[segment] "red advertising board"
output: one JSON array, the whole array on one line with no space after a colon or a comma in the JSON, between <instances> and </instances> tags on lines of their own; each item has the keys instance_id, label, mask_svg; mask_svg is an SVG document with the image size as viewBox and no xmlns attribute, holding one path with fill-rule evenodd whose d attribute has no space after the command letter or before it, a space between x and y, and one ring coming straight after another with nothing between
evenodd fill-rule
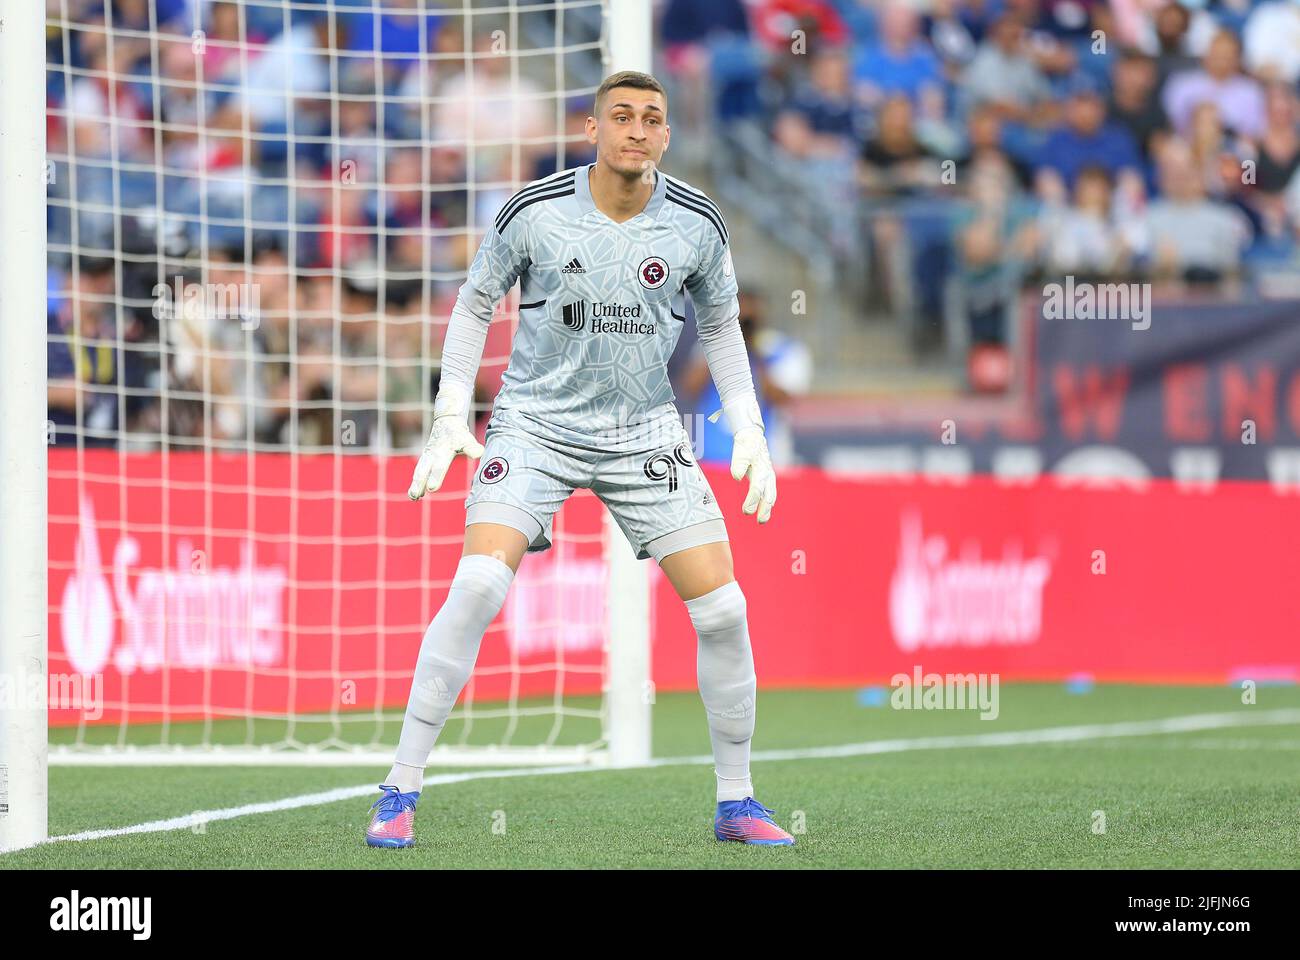
<instances>
[{"instance_id":1,"label":"red advertising board","mask_svg":"<svg viewBox=\"0 0 1300 960\"><path fill-rule=\"evenodd\" d=\"M728 522L738 581L745 593L761 685L859 685L914 671L999 673L1003 679L1057 679L1084 672L1100 681L1187 682L1300 677L1300 500L1261 483L1220 482L1211 494L1158 480L1112 489L1087 489L1047 478L1016 484L976 476L957 482L875 482L800 468L782 473L779 506L763 528L739 512L744 490L723 469L705 467ZM50 451L50 671L102 675L105 722L230 716L403 705L423 631L444 597L462 546L466 473L454 473L446 489L416 505L404 496L412 461L406 457L156 454L54 450ZM486 635L474 680L476 699L599 691L605 627L602 504L588 491L577 492L556 520L557 549L525 558L504 610ZM693 689L696 640L684 607L648 560L652 583L653 676L660 690ZM78 719L52 710L52 724Z\"/></svg>"}]
</instances>

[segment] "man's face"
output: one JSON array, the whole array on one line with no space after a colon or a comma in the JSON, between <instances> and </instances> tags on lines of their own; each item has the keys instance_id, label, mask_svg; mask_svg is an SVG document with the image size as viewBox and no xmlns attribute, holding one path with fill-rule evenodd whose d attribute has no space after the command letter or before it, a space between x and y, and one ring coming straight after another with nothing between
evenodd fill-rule
<instances>
[{"instance_id":1,"label":"man's face","mask_svg":"<svg viewBox=\"0 0 1300 960\"><path fill-rule=\"evenodd\" d=\"M1101 126L1105 118L1105 104L1098 95L1088 93L1075 96L1071 99L1068 110L1068 119L1071 126L1077 131L1086 135L1090 135L1096 132Z\"/></svg>"},{"instance_id":2,"label":"man's face","mask_svg":"<svg viewBox=\"0 0 1300 960\"><path fill-rule=\"evenodd\" d=\"M1219 33L1211 43L1204 58L1204 65L1206 72L1216 79L1224 79L1235 74L1238 69L1238 48L1235 40L1228 33Z\"/></svg>"},{"instance_id":3,"label":"man's face","mask_svg":"<svg viewBox=\"0 0 1300 960\"><path fill-rule=\"evenodd\" d=\"M670 134L664 98L657 92L617 86L608 91L598 109L598 115L586 119L587 140L596 146L599 157L611 170L630 176L639 176L652 165L657 167L668 144Z\"/></svg>"},{"instance_id":4,"label":"man's face","mask_svg":"<svg viewBox=\"0 0 1300 960\"><path fill-rule=\"evenodd\" d=\"M1023 34L1023 28L1019 22L1010 17L1006 17L994 26L994 41L1004 54L1013 55L1018 51L1021 45Z\"/></svg>"},{"instance_id":5,"label":"man's face","mask_svg":"<svg viewBox=\"0 0 1300 960\"><path fill-rule=\"evenodd\" d=\"M1114 76L1116 93L1122 96L1143 96L1152 88L1156 79L1155 63L1147 59L1134 58L1120 61Z\"/></svg>"}]
</instances>

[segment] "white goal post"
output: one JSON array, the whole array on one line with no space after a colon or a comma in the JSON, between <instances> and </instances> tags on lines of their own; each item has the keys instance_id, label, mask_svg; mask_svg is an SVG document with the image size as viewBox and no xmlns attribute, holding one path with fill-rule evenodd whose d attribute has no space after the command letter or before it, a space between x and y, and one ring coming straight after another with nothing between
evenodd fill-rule
<instances>
[{"instance_id":1,"label":"white goal post","mask_svg":"<svg viewBox=\"0 0 1300 960\"><path fill-rule=\"evenodd\" d=\"M649 761L651 748L651 707L653 696L650 668L650 590L646 567L634 557L632 550L607 512L609 624L608 681L606 703L609 714L609 753L613 765L630 765ZM651 72L652 26L650 0L612 0L607 8L610 61L607 73L627 69Z\"/></svg>"},{"instance_id":2,"label":"white goal post","mask_svg":"<svg viewBox=\"0 0 1300 960\"><path fill-rule=\"evenodd\" d=\"M44 336L46 252L45 189L45 34L44 3L7 4L0 19L0 246L0 478L0 851L36 844L47 836L47 720L44 701L27 693L44 689L47 666L46 605L46 358Z\"/></svg>"}]
</instances>

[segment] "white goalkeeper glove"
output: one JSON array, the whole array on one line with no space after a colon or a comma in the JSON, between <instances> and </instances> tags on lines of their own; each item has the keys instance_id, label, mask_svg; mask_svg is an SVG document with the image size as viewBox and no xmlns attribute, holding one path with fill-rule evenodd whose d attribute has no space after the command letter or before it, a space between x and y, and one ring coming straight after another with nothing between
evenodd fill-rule
<instances>
[{"instance_id":1,"label":"white goalkeeper glove","mask_svg":"<svg viewBox=\"0 0 1300 960\"><path fill-rule=\"evenodd\" d=\"M463 454L472 459L479 459L485 450L467 426L468 396L463 388L447 385L440 390L434 406L434 420L430 434L416 467L408 491L408 497L416 502L427 492L437 491L442 484L452 459L458 454Z\"/></svg>"},{"instance_id":2,"label":"white goalkeeper glove","mask_svg":"<svg viewBox=\"0 0 1300 960\"><path fill-rule=\"evenodd\" d=\"M777 498L776 478L765 437L760 411L755 397L747 397L724 404L722 412L733 432L733 451L730 474L737 482L748 476L749 488L742 507L743 514L750 515L757 513L757 522L762 524L768 521ZM717 412L710 418L716 422Z\"/></svg>"}]
</instances>

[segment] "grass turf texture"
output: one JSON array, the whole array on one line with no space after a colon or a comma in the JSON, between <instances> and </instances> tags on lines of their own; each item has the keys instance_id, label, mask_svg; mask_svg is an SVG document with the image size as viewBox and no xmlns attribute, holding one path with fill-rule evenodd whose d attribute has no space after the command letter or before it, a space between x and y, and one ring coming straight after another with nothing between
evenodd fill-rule
<instances>
[{"instance_id":1,"label":"grass turf texture","mask_svg":"<svg viewBox=\"0 0 1300 960\"><path fill-rule=\"evenodd\" d=\"M204 824L202 832L182 830L49 845L0 856L0 868L219 868L622 867L719 868L806 867L1297 867L1300 860L1300 731L1293 725L1246 727L1050 744L920 750L855 757L759 761L754 765L758 796L787 828L800 810L805 829L794 848L755 848L717 842L712 838L713 782L708 764L489 779L426 788L417 813L417 846L407 851L366 848L362 836L373 796ZM897 738L997 733L1061 726L1300 707L1300 689L1261 686L1255 706L1242 705L1237 688L1104 686L1073 695L1058 685L1002 685L999 719L982 722L975 713L859 707L854 690L762 692L756 750L794 749ZM369 768L53 767L50 772L50 831L55 835L119 826L378 781L386 771ZM656 757L698 756L709 751L702 707L693 695L661 695L654 709ZM1094 833L1095 811L1105 812L1105 833Z\"/></svg>"}]
</instances>

